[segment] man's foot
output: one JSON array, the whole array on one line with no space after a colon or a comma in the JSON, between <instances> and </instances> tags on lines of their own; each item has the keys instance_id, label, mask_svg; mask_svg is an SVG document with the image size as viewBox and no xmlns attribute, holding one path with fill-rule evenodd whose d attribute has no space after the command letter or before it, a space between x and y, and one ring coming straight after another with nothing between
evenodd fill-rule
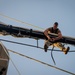
<instances>
[{"instance_id":1,"label":"man's foot","mask_svg":"<svg viewBox=\"0 0 75 75\"><path fill-rule=\"evenodd\" d=\"M44 48L45 52L47 52L48 47L45 43Z\"/></svg>"},{"instance_id":2,"label":"man's foot","mask_svg":"<svg viewBox=\"0 0 75 75\"><path fill-rule=\"evenodd\" d=\"M69 52L70 48L71 47L67 47L64 52L66 54Z\"/></svg>"}]
</instances>

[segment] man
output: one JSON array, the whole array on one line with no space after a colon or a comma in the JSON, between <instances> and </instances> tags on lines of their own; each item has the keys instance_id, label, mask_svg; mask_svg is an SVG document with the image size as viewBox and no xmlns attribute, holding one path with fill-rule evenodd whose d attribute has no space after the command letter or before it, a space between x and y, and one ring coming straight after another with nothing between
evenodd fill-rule
<instances>
[{"instance_id":1,"label":"man","mask_svg":"<svg viewBox=\"0 0 75 75\"><path fill-rule=\"evenodd\" d=\"M49 41L53 41L58 40L62 38L62 34L58 27L58 22L55 22L53 25L53 27L51 27L45 30L44 32L45 36L49 39L47 40L46 41L44 45L44 49L46 53L48 48L51 44L52 45L55 47L57 47L61 49L64 53L65 54L67 54L70 48L69 47L65 48L60 42L54 43L53 44ZM59 36L55 38L51 38L48 34L50 33L54 33L58 35Z\"/></svg>"}]
</instances>

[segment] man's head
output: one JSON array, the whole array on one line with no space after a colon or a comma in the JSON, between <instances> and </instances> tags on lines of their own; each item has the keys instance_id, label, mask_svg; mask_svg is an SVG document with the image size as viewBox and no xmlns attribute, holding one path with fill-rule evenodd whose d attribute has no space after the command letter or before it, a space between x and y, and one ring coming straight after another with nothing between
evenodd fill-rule
<instances>
[{"instance_id":1,"label":"man's head","mask_svg":"<svg viewBox=\"0 0 75 75\"><path fill-rule=\"evenodd\" d=\"M58 22L55 22L53 25L53 29L57 29L58 25Z\"/></svg>"}]
</instances>

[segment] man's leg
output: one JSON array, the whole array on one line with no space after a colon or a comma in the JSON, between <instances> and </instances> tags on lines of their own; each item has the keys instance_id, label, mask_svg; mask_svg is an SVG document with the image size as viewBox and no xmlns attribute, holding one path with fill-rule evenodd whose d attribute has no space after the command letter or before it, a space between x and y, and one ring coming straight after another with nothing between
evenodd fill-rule
<instances>
[{"instance_id":1,"label":"man's leg","mask_svg":"<svg viewBox=\"0 0 75 75\"><path fill-rule=\"evenodd\" d=\"M67 54L70 48L69 47L65 48L61 43L54 43L54 46L60 48L60 50L61 50L66 54Z\"/></svg>"},{"instance_id":2,"label":"man's leg","mask_svg":"<svg viewBox=\"0 0 75 75\"><path fill-rule=\"evenodd\" d=\"M48 48L48 47L53 44L47 40L46 40L44 45L44 49L46 53Z\"/></svg>"}]
</instances>

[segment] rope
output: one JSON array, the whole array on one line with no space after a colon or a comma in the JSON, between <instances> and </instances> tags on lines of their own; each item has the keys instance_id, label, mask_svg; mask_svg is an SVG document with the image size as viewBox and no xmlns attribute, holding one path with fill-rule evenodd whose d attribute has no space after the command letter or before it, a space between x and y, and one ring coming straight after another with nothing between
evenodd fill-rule
<instances>
[{"instance_id":1,"label":"rope","mask_svg":"<svg viewBox=\"0 0 75 75\"><path fill-rule=\"evenodd\" d=\"M55 61L52 53L54 49L54 44L53 47L51 51L51 56L54 63L56 66L56 62Z\"/></svg>"},{"instance_id":2,"label":"rope","mask_svg":"<svg viewBox=\"0 0 75 75\"><path fill-rule=\"evenodd\" d=\"M18 73L18 75L21 75L19 71L14 63L11 58L8 54L6 50L5 49L5 48L1 42L1 44L5 52L11 61Z\"/></svg>"},{"instance_id":3,"label":"rope","mask_svg":"<svg viewBox=\"0 0 75 75\"><path fill-rule=\"evenodd\" d=\"M31 26L39 29L44 30L43 28L36 26L32 24L30 24L26 22L21 21L14 18L12 18L3 14L0 13L0 16L7 18L11 20L13 20L20 23L25 24L29 26Z\"/></svg>"},{"instance_id":4,"label":"rope","mask_svg":"<svg viewBox=\"0 0 75 75\"><path fill-rule=\"evenodd\" d=\"M33 47L41 49L45 49L41 47L39 47L32 45L27 44L18 42L6 40L4 39L0 39L0 41L3 41L16 44L27 46ZM57 50L52 50L57 52L61 52L63 51ZM75 52L75 50L71 50L73 51L68 51L71 52ZM50 51L53 49L48 49Z\"/></svg>"},{"instance_id":5,"label":"rope","mask_svg":"<svg viewBox=\"0 0 75 75\"><path fill-rule=\"evenodd\" d=\"M12 52L19 55L29 59L33 60L42 64L56 69L67 73L73 75L75 75L74 73L68 71L54 66L41 61L30 57L22 54L8 49L8 51Z\"/></svg>"}]
</instances>

